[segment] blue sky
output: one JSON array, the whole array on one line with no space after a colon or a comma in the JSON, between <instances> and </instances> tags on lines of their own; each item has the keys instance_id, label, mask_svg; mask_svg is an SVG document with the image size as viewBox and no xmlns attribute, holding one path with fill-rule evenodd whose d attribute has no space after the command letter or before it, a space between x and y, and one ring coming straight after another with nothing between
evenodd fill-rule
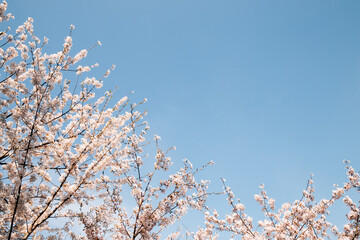
<instances>
[{"instance_id":1,"label":"blue sky","mask_svg":"<svg viewBox=\"0 0 360 240\"><path fill-rule=\"evenodd\" d=\"M328 197L335 183L341 184L345 179L343 159L351 160L356 170L360 169L360 110L360 2L355 0L341 1L285 1L231 0L225 1L201 0L195 1L185 0L179 1L157 0L149 1L111 0L101 1L81 0L73 1L17 0L9 2L9 10L15 15L14 26L21 23L29 16L33 17L36 34L50 38L49 52L59 50L71 24L76 26L73 36L75 50L87 48L100 40L103 45L90 51L88 61L92 63L98 62L102 71L114 63L117 67L103 87L108 90L118 85L119 98L133 90L132 100L136 101L147 97L148 119L153 133L162 136L164 146L176 145L177 151L173 155L174 159L189 158L197 167L213 159L216 164L200 176L212 180L214 189L220 189L220 177L226 178L236 194L245 203L250 216L261 210L253 199L253 195L258 192L258 185L264 182L268 192L280 202L292 201L300 197L310 173L314 173L318 197ZM223 208L226 200L214 202L216 208Z\"/></svg>"}]
</instances>

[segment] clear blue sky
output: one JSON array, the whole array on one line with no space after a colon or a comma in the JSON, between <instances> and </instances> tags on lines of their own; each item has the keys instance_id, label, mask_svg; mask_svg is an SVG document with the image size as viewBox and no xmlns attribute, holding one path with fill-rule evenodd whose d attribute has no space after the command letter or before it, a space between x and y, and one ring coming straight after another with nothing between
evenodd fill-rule
<instances>
[{"instance_id":1,"label":"clear blue sky","mask_svg":"<svg viewBox=\"0 0 360 240\"><path fill-rule=\"evenodd\" d=\"M220 189L220 177L226 178L236 194L245 204L250 215L261 210L253 199L259 184L264 183L268 192L280 202L292 201L300 197L310 173L314 173L318 197L328 197L334 183L341 184L345 179L342 160L350 159L356 169L360 170L360 27L360 1L354 0L341 1L325 0L280 1L236 0L219 1L207 0L183 0L179 1L159 0L144 1L125 0L106 0L102 1L80 0L49 1L45 0L10 0L9 8L16 18L12 24L22 23L28 15L34 17L36 34L50 38L49 51L59 50L71 24L77 26L73 35L75 49L88 48L99 40L104 44L90 51L88 59L91 63L98 62L102 70L113 64L118 66L105 85L105 90L119 86L119 98L134 89L133 101L147 97L148 119L154 133L162 136L164 146L176 145L175 159L188 158L197 166L211 160L217 164L201 176L211 179L215 188ZM226 200L214 203L215 207L222 208Z\"/></svg>"}]
</instances>

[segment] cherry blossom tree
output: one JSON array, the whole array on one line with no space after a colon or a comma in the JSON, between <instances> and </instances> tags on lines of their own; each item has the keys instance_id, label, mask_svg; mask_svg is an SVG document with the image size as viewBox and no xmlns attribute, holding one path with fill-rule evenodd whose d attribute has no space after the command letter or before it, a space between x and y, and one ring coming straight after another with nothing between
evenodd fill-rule
<instances>
[{"instance_id":1,"label":"cherry blossom tree","mask_svg":"<svg viewBox=\"0 0 360 240\"><path fill-rule=\"evenodd\" d=\"M77 63L88 54L86 48L71 57L72 40L71 36L72 26L60 52L49 54L42 52L48 40L39 38L34 34L33 21L30 17L24 24L18 27L13 36L9 28L1 33L0 66L2 70L0 85L0 163L2 167L0 185L0 239L108 239L156 239L164 229L185 214L188 208L201 209L205 208L207 181L197 182L194 176L198 170L194 170L188 161L184 161L184 167L177 172L160 181L156 186L152 185L154 174L168 170L172 161L159 146L159 137L155 137L157 149L152 171L143 171L143 160L147 157L142 148L147 142L145 136L148 129L147 123L142 120L146 112L142 112L139 108L146 100L137 104L130 104L126 96L111 105L113 94L109 91L99 98L95 98L96 89L101 88L103 79L109 76L110 68L102 78L87 77L88 72L98 65L82 66ZM134 208L130 211L123 206L122 191L126 187L134 201ZM13 17L6 13L7 2L0 4L0 19L2 24ZM74 232L71 225L83 226L83 231Z\"/></svg>"},{"instance_id":2,"label":"cherry blossom tree","mask_svg":"<svg viewBox=\"0 0 360 240\"><path fill-rule=\"evenodd\" d=\"M111 90L98 97L104 79L108 77L113 67L100 78L90 76L90 71L99 65L83 66L79 64L91 48L72 55L72 25L59 53L48 54L44 52L48 39L35 36L32 18L13 31L3 25L14 16L6 12L7 4L5 0L0 6L0 20L3 30L0 34L0 167L0 239L175 239L218 239L225 231L235 238L248 239L358 239L360 235L360 207L346 193L350 191L360 192L360 176L346 161L347 182L335 188L329 199L315 200L313 181L309 180L300 200L282 204L281 208L276 209L274 199L268 196L262 185L260 195L255 195L255 199L261 206L265 219L257 222L245 213L245 207L235 196L223 179L224 192L231 213L219 213L207 204L209 181L196 180L197 173L212 162L195 169L188 160L184 160L183 167L176 171L170 170L172 162L168 154L174 147L164 150L160 147L160 136L153 137L154 159L144 151L146 145L151 142L146 136L149 127L144 118L147 112L141 110L145 100L137 104L131 103L127 96L115 101ZM198 224L198 230L194 232L187 230L164 231L188 213L192 209L204 214L205 222ZM347 223L340 228L326 220L331 206L340 199L348 206Z\"/></svg>"},{"instance_id":3,"label":"cherry blossom tree","mask_svg":"<svg viewBox=\"0 0 360 240\"><path fill-rule=\"evenodd\" d=\"M205 215L206 228L199 230L196 234L196 239L216 239L219 232L230 232L235 239L237 235L243 239L335 239L352 240L360 238L360 207L345 193L353 189L358 195L360 192L360 175L350 165L350 161L345 161L348 180L342 187L336 185L329 199L321 199L319 202L315 201L315 187L312 179L310 178L300 200L297 200L292 203L285 203L277 210L275 206L275 199L269 197L267 193L264 189L264 185L260 185L261 193L254 196L255 200L259 203L264 214L265 219L260 221L255 225L252 218L245 213L245 207L235 196L229 187L225 184L225 180L223 180L224 187L228 202L232 210L231 214L226 214L224 219L220 219L220 214L214 209L212 213L206 212ZM330 213L330 209L338 199L342 199L350 211L345 215L348 221L344 226L340 228L328 221L327 217Z\"/></svg>"}]
</instances>

